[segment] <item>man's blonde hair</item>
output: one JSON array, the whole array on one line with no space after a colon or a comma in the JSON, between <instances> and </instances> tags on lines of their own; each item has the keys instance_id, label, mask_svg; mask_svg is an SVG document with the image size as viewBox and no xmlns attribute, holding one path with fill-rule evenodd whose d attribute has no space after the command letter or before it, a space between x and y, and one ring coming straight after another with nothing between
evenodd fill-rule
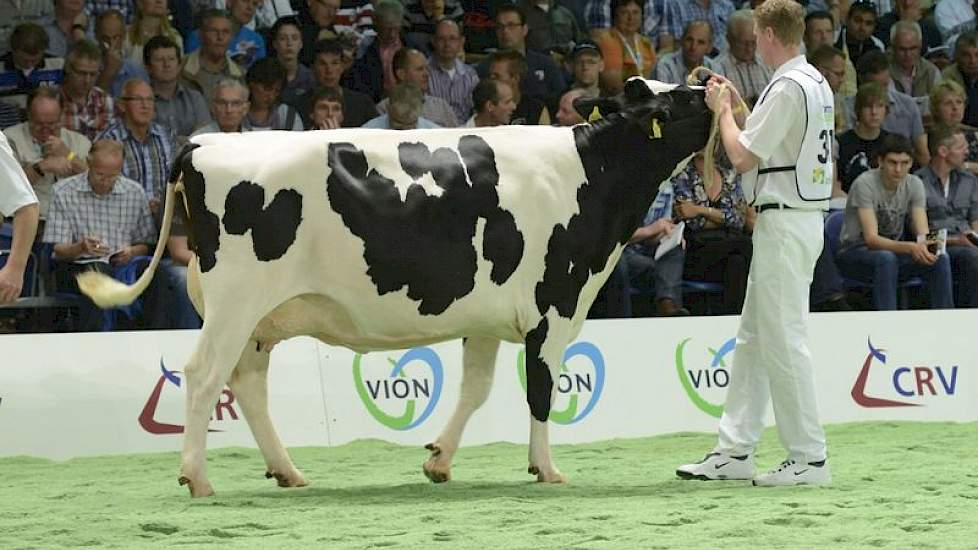
<instances>
[{"instance_id":1,"label":"man's blonde hair","mask_svg":"<svg viewBox=\"0 0 978 550\"><path fill-rule=\"evenodd\" d=\"M755 23L758 29L772 28L774 34L784 46L791 46L800 44L805 30L804 15L804 8L794 0L767 0L754 10Z\"/></svg>"}]
</instances>

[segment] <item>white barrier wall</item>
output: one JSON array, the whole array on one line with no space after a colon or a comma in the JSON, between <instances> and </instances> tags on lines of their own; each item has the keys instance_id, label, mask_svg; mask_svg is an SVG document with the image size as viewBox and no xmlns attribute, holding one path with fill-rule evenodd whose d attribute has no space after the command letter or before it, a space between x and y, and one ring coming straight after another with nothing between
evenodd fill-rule
<instances>
[{"instance_id":1,"label":"white barrier wall","mask_svg":"<svg viewBox=\"0 0 978 550\"><path fill-rule=\"evenodd\" d=\"M0 456L29 455L53 458L180 449L185 388L181 371L198 337L195 331L0 336ZM679 431L715 431L732 365L737 317L590 321L568 349L552 418L554 443L586 442L619 437L640 437ZM973 310L813 314L810 341L816 366L821 415L825 423L887 419L959 421L978 421L978 354L972 338L978 315ZM417 446L432 441L447 421L457 401L461 376L461 342L452 342L406 351L376 352L362 356L303 337L281 343L271 355L270 412L286 445L337 445L361 438L374 438ZM470 445L499 441L527 442L529 421L520 375L522 346L504 344L498 356L494 385L486 405L473 416L462 443ZM233 394L225 389L212 417L209 446L255 445Z\"/></svg>"}]
</instances>

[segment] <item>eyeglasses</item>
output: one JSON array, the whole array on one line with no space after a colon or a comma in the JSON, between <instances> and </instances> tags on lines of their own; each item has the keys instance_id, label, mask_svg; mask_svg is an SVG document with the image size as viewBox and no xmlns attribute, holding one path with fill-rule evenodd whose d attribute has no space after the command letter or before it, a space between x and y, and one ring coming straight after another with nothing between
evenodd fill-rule
<instances>
[{"instance_id":1,"label":"eyeglasses","mask_svg":"<svg viewBox=\"0 0 978 550\"><path fill-rule=\"evenodd\" d=\"M214 100L215 106L227 108L238 108L244 105L246 102L242 100Z\"/></svg>"},{"instance_id":2,"label":"eyeglasses","mask_svg":"<svg viewBox=\"0 0 978 550\"><path fill-rule=\"evenodd\" d=\"M155 99L152 97L127 96L121 96L120 99L129 102L136 103L140 103L145 105L154 103Z\"/></svg>"}]
</instances>

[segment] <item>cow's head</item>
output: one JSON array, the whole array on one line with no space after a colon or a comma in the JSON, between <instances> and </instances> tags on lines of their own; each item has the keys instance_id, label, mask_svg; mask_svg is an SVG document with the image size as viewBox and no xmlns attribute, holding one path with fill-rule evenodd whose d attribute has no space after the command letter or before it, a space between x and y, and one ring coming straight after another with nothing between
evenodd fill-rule
<instances>
[{"instance_id":1,"label":"cow's head","mask_svg":"<svg viewBox=\"0 0 978 550\"><path fill-rule=\"evenodd\" d=\"M666 135L673 146L680 150L692 152L704 148L708 138L712 115L705 103L705 89L701 87L690 87L634 77L626 82L623 94L617 97L599 98L581 98L575 101L575 108L590 123L614 113L619 113L627 120L642 127L653 140Z\"/></svg>"}]
</instances>

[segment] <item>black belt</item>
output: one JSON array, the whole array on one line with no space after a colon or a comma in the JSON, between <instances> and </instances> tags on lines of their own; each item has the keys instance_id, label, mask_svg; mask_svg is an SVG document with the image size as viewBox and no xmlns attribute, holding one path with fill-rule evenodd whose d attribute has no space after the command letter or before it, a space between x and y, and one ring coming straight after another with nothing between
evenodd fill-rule
<instances>
[{"instance_id":1,"label":"black belt","mask_svg":"<svg viewBox=\"0 0 978 550\"><path fill-rule=\"evenodd\" d=\"M775 209L780 210L789 210L795 208L781 203L767 203L755 207L756 211L758 214L762 213L767 210Z\"/></svg>"}]
</instances>

